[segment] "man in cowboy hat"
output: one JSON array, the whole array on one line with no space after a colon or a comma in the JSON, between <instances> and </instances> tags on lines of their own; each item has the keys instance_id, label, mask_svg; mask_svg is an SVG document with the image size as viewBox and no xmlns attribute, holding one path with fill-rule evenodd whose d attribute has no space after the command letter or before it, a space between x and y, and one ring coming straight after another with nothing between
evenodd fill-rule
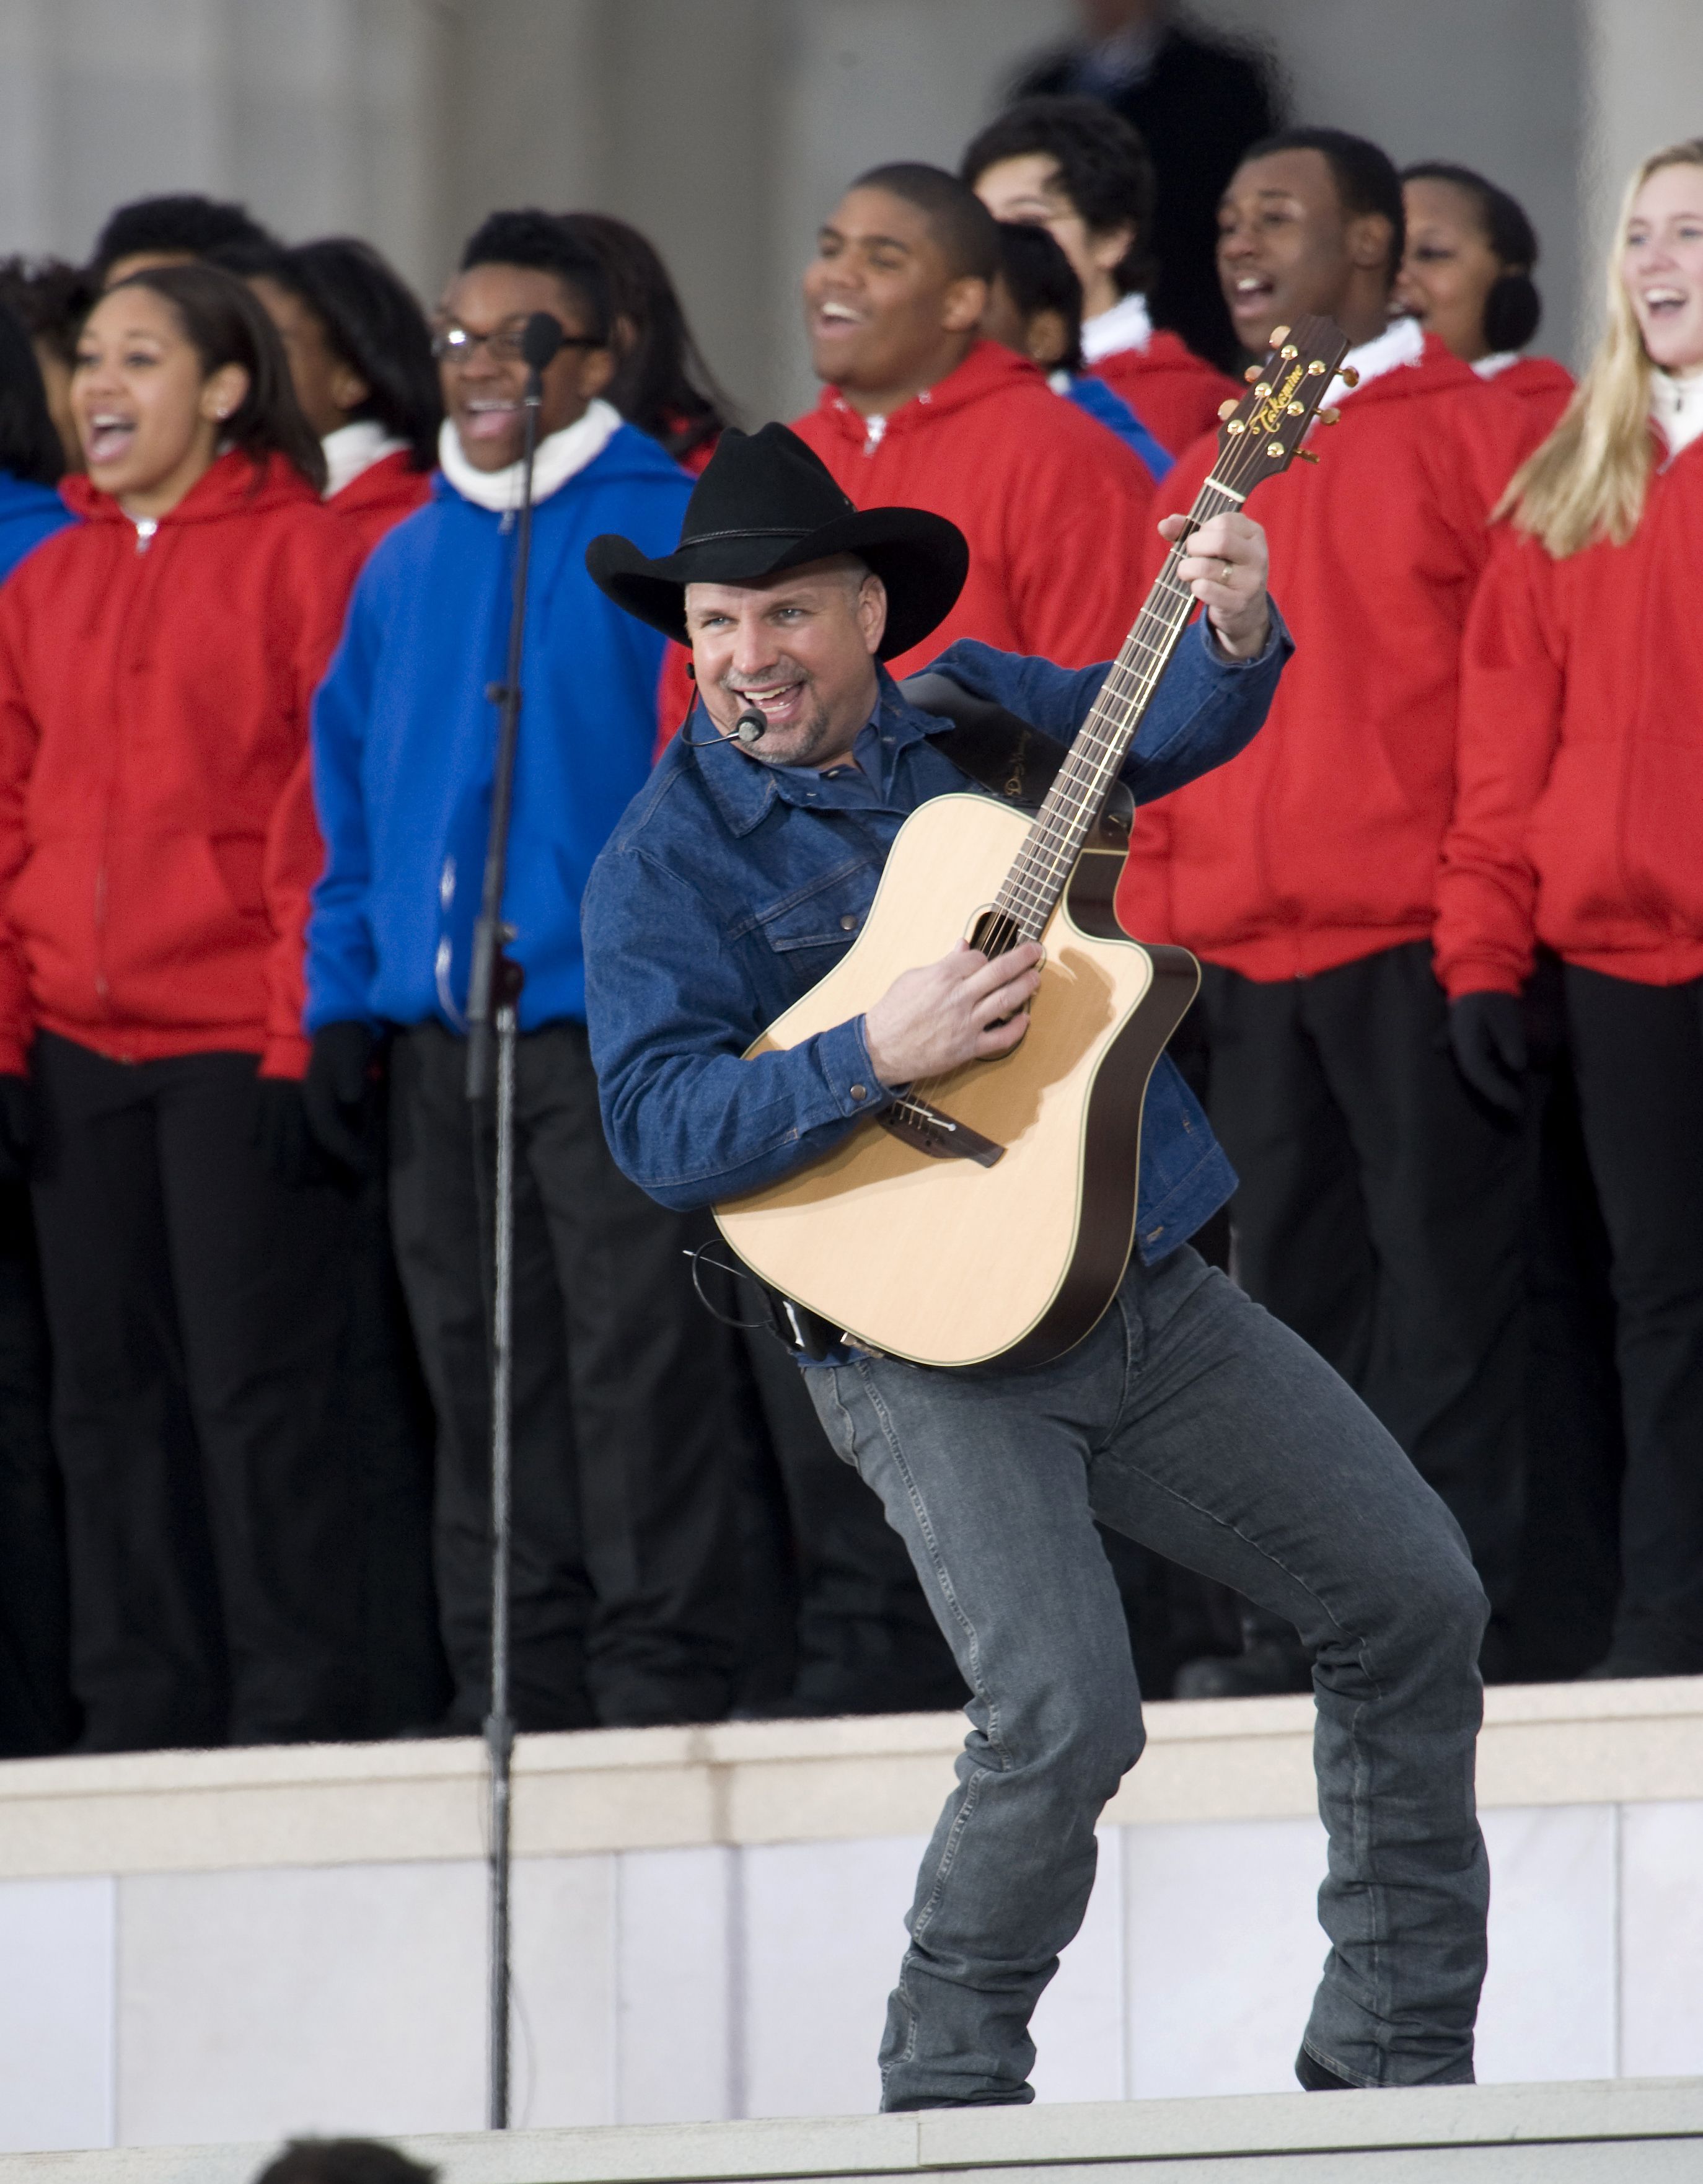
<instances>
[{"instance_id":1,"label":"man in cowboy hat","mask_svg":"<svg viewBox=\"0 0 1703 2184\"><path fill-rule=\"evenodd\" d=\"M1371 1414L1316 1354L1198 1258L1186 1240L1229 1194L1234 1178L1173 1068L1161 1061L1146 1106L1135 1252L1112 1308L1076 1348L1042 1368L939 1371L842 1347L806 1373L821 1423L899 1532L973 1694L958 1780L924 1860L882 2055L888 2109L1026 2101L1033 2053L1027 2021L1082 1918L1094 1879L1095 1819L1142 1747L1140 1709L1122 1611L1095 1518L1288 1616L1316 1652L1316 1770L1332 1855L1320 1910L1333 1945L1296 2070L1318 2088L1469 2081L1489 1884L1472 1792L1484 1600L1454 1521ZM665 1205L691 1207L767 1184L830 1150L908 1083L1009 1049L1023 1036L1038 950L1022 947L989 963L969 947L904 972L868 1014L751 1063L745 1049L851 944L904 817L966 779L934 741L949 725L911 705L880 663L919 642L949 609L966 567L963 541L944 520L901 508L854 512L812 454L780 426L727 433L692 497L677 550L655 560L621 538L596 540L587 564L619 604L692 647L700 704L597 861L582 906L589 1020L605 1124L618 1162ZM1137 799L1156 797L1234 755L1260 727L1289 645L1266 594L1261 530L1234 513L1202 526L1178 570L1206 610L1166 668L1124 770ZM1070 671L963 641L942 655L938 672L1062 738L1086 718L1107 668Z\"/></svg>"}]
</instances>

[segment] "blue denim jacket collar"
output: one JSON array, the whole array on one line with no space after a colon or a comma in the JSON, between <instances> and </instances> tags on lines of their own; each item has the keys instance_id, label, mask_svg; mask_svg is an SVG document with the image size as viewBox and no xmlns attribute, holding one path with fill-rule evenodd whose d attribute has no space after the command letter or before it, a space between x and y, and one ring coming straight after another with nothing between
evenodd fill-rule
<instances>
[{"instance_id":1,"label":"blue denim jacket collar","mask_svg":"<svg viewBox=\"0 0 1703 2184\"><path fill-rule=\"evenodd\" d=\"M698 762L704 783L716 808L736 838L743 838L762 822L777 798L800 806L811 800L804 784L793 774L765 765L730 739L718 740L717 744L698 746ZM899 751L948 725L909 705L887 668L877 662L878 697L874 716L882 732L883 752L882 789L884 795L891 791L893 769ZM686 726L693 738L703 735L708 724L701 699Z\"/></svg>"}]
</instances>

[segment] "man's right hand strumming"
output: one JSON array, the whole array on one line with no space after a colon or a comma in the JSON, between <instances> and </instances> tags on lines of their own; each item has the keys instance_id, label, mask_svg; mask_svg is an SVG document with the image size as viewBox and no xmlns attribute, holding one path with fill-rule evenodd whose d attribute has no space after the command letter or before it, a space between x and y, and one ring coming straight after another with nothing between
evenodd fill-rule
<instances>
[{"instance_id":1,"label":"man's right hand strumming","mask_svg":"<svg viewBox=\"0 0 1703 2184\"><path fill-rule=\"evenodd\" d=\"M871 1065L881 1081L891 1089L943 1073L972 1060L995 1058L1015 1049L1028 1027L1027 1005L1038 987L1042 948L1028 942L991 960L961 940L946 957L901 975L864 1018L864 1037Z\"/></svg>"}]
</instances>

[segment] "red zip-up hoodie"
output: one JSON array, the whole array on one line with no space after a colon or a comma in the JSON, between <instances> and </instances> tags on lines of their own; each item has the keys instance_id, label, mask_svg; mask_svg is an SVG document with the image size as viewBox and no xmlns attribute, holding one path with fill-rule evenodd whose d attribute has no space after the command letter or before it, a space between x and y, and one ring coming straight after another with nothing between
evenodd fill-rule
<instances>
[{"instance_id":1,"label":"red zip-up hoodie","mask_svg":"<svg viewBox=\"0 0 1703 2184\"><path fill-rule=\"evenodd\" d=\"M1451 997L1478 989L1517 992L1531 969L1536 939L1575 965L1640 983L1664 986L1703 978L1703 619L1697 609L1698 560L1703 543L1703 443L1695 443L1654 473L1638 530L1623 547L1601 543L1557 561L1535 540L1504 527L1469 620L1463 665L1458 794L1439 883L1435 964Z\"/></svg>"},{"instance_id":2,"label":"red zip-up hoodie","mask_svg":"<svg viewBox=\"0 0 1703 2184\"><path fill-rule=\"evenodd\" d=\"M1203 434L1216 429L1220 407L1227 398L1238 400L1246 389L1188 348L1176 333L1156 328L1143 346L1111 352L1092 365L1088 369L1111 386L1172 455L1180 454Z\"/></svg>"},{"instance_id":3,"label":"red zip-up hoodie","mask_svg":"<svg viewBox=\"0 0 1703 2184\"><path fill-rule=\"evenodd\" d=\"M431 496L431 471L415 468L410 450L397 449L367 466L324 504L328 511L356 530L364 558L397 522L426 503Z\"/></svg>"},{"instance_id":4,"label":"red zip-up hoodie","mask_svg":"<svg viewBox=\"0 0 1703 2184\"><path fill-rule=\"evenodd\" d=\"M815 410L791 427L814 449L856 506L908 505L945 515L964 532L971 550L969 576L954 610L925 643L888 664L899 677L925 665L960 637L1077 668L1115 656L1136 616L1144 593L1140 570L1150 526L1151 478L1133 451L1073 404L1059 399L1036 366L993 342L982 339L946 378L893 412L878 433L830 386Z\"/></svg>"},{"instance_id":5,"label":"red zip-up hoodie","mask_svg":"<svg viewBox=\"0 0 1703 2184\"><path fill-rule=\"evenodd\" d=\"M307 746L309 702L334 646L363 551L353 526L339 521L281 455L259 467L235 451L220 459L145 543L116 503L80 476L65 481L65 499L83 521L45 542L0 589L0 1071L23 1071L34 1030L44 1028L114 1060L135 1061L215 1050L254 1052L269 1074L298 1075L308 1055L300 1025L302 928L320 859L309 801L283 794Z\"/></svg>"},{"instance_id":6,"label":"red zip-up hoodie","mask_svg":"<svg viewBox=\"0 0 1703 2184\"><path fill-rule=\"evenodd\" d=\"M1143 939L1177 942L1252 979L1271 981L1319 972L1432 933L1439 853L1453 806L1460 645L1472 595L1489 552L1488 512L1536 434L1535 421L1429 337L1418 361L1386 370L1344 398L1339 424L1311 436L1318 465L1300 463L1255 488L1247 510L1268 534L1272 590L1297 644L1260 736L1231 762L1140 811L1116 905L1126 928ZM1216 438L1193 448L1160 488L1167 509L1188 510L1212 465Z\"/></svg>"}]
</instances>

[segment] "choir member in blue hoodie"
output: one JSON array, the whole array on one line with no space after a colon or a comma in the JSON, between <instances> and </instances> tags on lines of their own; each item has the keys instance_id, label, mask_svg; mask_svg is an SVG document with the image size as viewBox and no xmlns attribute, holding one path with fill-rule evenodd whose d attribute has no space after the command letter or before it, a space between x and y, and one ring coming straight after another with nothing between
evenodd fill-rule
<instances>
[{"instance_id":1,"label":"choir member in blue hoodie","mask_svg":"<svg viewBox=\"0 0 1703 2184\"><path fill-rule=\"evenodd\" d=\"M0 580L36 544L73 520L56 489L65 466L64 452L51 416L40 367L27 332L12 309L0 303Z\"/></svg>"},{"instance_id":2,"label":"choir member in blue hoodie","mask_svg":"<svg viewBox=\"0 0 1703 2184\"><path fill-rule=\"evenodd\" d=\"M553 216L493 214L472 237L440 306L435 338L447 411L432 499L380 543L361 577L313 721L314 791L327 853L307 931L308 1112L327 1150L359 1162L376 1045L388 1034L390 1184L398 1260L437 1417L436 1556L444 1634L457 1689L448 1726L473 1730L487 1706L489 1430L487 1344L491 1118L476 1128L465 1095L466 983L487 828L498 716L487 691L503 677L510 604L526 371L518 337L530 314L552 313L567 337L543 379L515 788L504 910L520 969L515 1260L514 1710L521 1730L716 1719L728 1705L737 1631L730 1437L715 1333L693 1298L687 1251L697 1234L626 1181L604 1144L587 1039L578 904L592 862L650 769L665 642L610 604L585 572L588 542L614 530L672 549L691 483L669 456L600 398L611 374L609 298L601 262Z\"/></svg>"},{"instance_id":3,"label":"choir member in blue hoodie","mask_svg":"<svg viewBox=\"0 0 1703 2184\"><path fill-rule=\"evenodd\" d=\"M0 1446L7 1453L0 1472L0 1758L47 1752L64 1747L75 1731L74 1705L70 1688L67 1579L60 1490L49 1430L48 1350L29 1195L17 1157L0 1155ZM54 488L65 461L31 341L15 313L0 303L0 579L41 541L73 520ZM0 1094L9 1109L0 1137L7 1145L28 1148L34 1134L30 1087L20 1079L7 1079Z\"/></svg>"},{"instance_id":4,"label":"choir member in blue hoodie","mask_svg":"<svg viewBox=\"0 0 1703 2184\"><path fill-rule=\"evenodd\" d=\"M1138 456L1156 483L1166 477L1174 460L1118 393L1104 380L1086 370L1082 351L1082 287L1066 253L1049 232L1037 223L1003 220L999 222L1000 270L992 287L982 332L1041 366L1053 387L1116 434Z\"/></svg>"}]
</instances>

